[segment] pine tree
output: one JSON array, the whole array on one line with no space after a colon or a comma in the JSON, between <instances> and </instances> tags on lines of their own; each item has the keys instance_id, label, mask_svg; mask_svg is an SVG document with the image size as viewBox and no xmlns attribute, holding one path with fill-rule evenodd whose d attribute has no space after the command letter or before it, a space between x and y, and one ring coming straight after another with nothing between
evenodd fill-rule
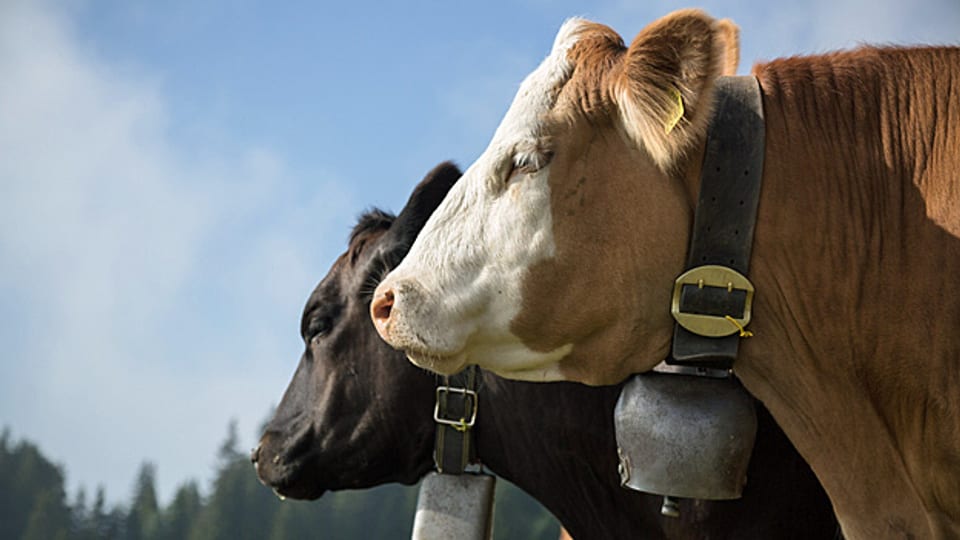
<instances>
[{"instance_id":1,"label":"pine tree","mask_svg":"<svg viewBox=\"0 0 960 540\"><path fill-rule=\"evenodd\" d=\"M213 484L213 490L190 536L192 540L259 540L269 537L274 516L278 509L279 502L270 491L258 482L248 458L239 449L236 421L231 421L228 427L227 437L220 447L218 472Z\"/></svg>"},{"instance_id":2,"label":"pine tree","mask_svg":"<svg viewBox=\"0 0 960 540\"><path fill-rule=\"evenodd\" d=\"M14 473L14 466L12 462L11 450L9 447L10 429L5 427L0 438L0 538L17 538L14 534L19 534L20 530L17 524L19 517L13 513L16 502L14 498L12 480Z\"/></svg>"},{"instance_id":3,"label":"pine tree","mask_svg":"<svg viewBox=\"0 0 960 540\"><path fill-rule=\"evenodd\" d=\"M33 508L29 516L26 529L22 536L22 540L66 540L70 526L70 518L69 511L64 502L64 494L62 489L50 489L42 492L33 500Z\"/></svg>"},{"instance_id":4,"label":"pine tree","mask_svg":"<svg viewBox=\"0 0 960 540\"><path fill-rule=\"evenodd\" d=\"M69 529L69 513L65 500L63 473L59 467L46 459L35 445L25 441L21 441L15 445L10 444L9 430L4 430L0 445L0 538L21 538L31 528L39 534L41 525L49 525L53 528L43 530L55 533L61 528Z\"/></svg>"},{"instance_id":5,"label":"pine tree","mask_svg":"<svg viewBox=\"0 0 960 540\"><path fill-rule=\"evenodd\" d=\"M164 540L182 540L188 538L203 508L203 502L195 482L189 481L179 487L170 505L161 513L160 530L158 538Z\"/></svg>"},{"instance_id":6,"label":"pine tree","mask_svg":"<svg viewBox=\"0 0 960 540\"><path fill-rule=\"evenodd\" d=\"M106 531L105 488L100 484L96 491L95 500L90 511L90 528L94 538L107 538Z\"/></svg>"},{"instance_id":7,"label":"pine tree","mask_svg":"<svg viewBox=\"0 0 960 540\"><path fill-rule=\"evenodd\" d=\"M77 491L73 502L70 506L70 511L71 521L69 538L76 540L93 540L95 537L92 528L91 513L87 506L86 489L82 485Z\"/></svg>"},{"instance_id":8,"label":"pine tree","mask_svg":"<svg viewBox=\"0 0 960 540\"><path fill-rule=\"evenodd\" d=\"M231 419L228 425L227 436L221 445L218 454L219 462L221 469L229 466L236 461L244 457L239 448L238 424L236 419Z\"/></svg>"},{"instance_id":9,"label":"pine tree","mask_svg":"<svg viewBox=\"0 0 960 540\"><path fill-rule=\"evenodd\" d=\"M141 465L135 487L133 501L126 519L126 537L130 540L153 540L157 535L159 512L155 485L156 469L153 464L146 462Z\"/></svg>"}]
</instances>

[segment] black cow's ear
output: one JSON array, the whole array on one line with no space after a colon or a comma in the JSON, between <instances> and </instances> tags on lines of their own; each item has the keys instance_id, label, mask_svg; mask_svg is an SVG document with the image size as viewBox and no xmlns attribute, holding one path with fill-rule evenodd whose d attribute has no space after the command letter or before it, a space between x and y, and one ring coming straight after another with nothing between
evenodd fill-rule
<instances>
[{"instance_id":1,"label":"black cow's ear","mask_svg":"<svg viewBox=\"0 0 960 540\"><path fill-rule=\"evenodd\" d=\"M462 174L459 168L451 162L443 162L430 171L413 191L406 205L385 234L377 241L376 254L369 259L364 275L371 276L377 281L398 265L406 255L417 236L430 216L435 211L446 195Z\"/></svg>"},{"instance_id":2,"label":"black cow's ear","mask_svg":"<svg viewBox=\"0 0 960 540\"><path fill-rule=\"evenodd\" d=\"M430 216L437 208L454 184L458 181L462 174L459 168L451 162L447 161L440 164L433 168L415 188L407 203L390 228L387 235L388 243L403 250L401 257L405 256L408 250Z\"/></svg>"}]
</instances>

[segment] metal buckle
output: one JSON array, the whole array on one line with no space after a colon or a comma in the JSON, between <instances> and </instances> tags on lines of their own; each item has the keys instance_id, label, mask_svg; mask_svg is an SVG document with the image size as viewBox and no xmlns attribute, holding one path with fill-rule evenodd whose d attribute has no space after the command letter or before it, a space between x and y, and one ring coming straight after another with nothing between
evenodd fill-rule
<instances>
[{"instance_id":1,"label":"metal buckle","mask_svg":"<svg viewBox=\"0 0 960 540\"><path fill-rule=\"evenodd\" d=\"M679 325L693 333L709 337L724 337L740 332L751 320L754 287L746 277L731 268L717 265L705 265L688 270L676 279L672 298L671 313ZM685 285L694 285L701 288L705 286L724 288L731 293L734 289L746 291L746 295L742 317L720 316L683 312L680 308L680 299L682 290Z\"/></svg>"},{"instance_id":2,"label":"metal buckle","mask_svg":"<svg viewBox=\"0 0 960 540\"><path fill-rule=\"evenodd\" d=\"M477 394L475 391L464 388L447 386L438 386L436 389L436 400L434 412L434 420L438 423L452 426L459 431L464 431L474 425L477 415L478 403ZM449 419L440 417L440 402L442 393L453 393L460 394L471 401L472 406L469 418Z\"/></svg>"}]
</instances>

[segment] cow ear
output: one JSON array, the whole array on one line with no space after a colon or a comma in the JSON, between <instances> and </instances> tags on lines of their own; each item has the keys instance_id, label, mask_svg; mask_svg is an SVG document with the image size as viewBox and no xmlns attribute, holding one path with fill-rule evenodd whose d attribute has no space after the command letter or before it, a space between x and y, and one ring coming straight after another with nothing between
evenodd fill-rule
<instances>
[{"instance_id":1,"label":"cow ear","mask_svg":"<svg viewBox=\"0 0 960 540\"><path fill-rule=\"evenodd\" d=\"M738 70L740 58L740 29L731 19L722 19L716 22L716 27L718 31L717 37L721 42L721 46L723 53L723 61L720 75L725 76L735 76Z\"/></svg>"},{"instance_id":2,"label":"cow ear","mask_svg":"<svg viewBox=\"0 0 960 540\"><path fill-rule=\"evenodd\" d=\"M387 266L392 268L404 257L429 217L433 213L462 174L459 168L451 162L444 162L433 168L416 187L407 202L386 234L381 244Z\"/></svg>"},{"instance_id":3,"label":"cow ear","mask_svg":"<svg viewBox=\"0 0 960 540\"><path fill-rule=\"evenodd\" d=\"M716 21L700 10L690 9L675 12L651 24L637 35L625 55L622 73L614 82L613 94L626 132L646 149L657 164L666 171L696 141L701 139L711 114L713 81L720 75L734 73L739 60L739 29L729 20Z\"/></svg>"}]
</instances>

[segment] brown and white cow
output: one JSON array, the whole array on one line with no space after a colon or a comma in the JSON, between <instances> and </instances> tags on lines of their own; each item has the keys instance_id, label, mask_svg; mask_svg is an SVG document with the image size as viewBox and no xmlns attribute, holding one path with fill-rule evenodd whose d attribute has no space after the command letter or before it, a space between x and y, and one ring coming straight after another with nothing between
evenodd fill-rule
<instances>
[{"instance_id":1,"label":"brown and white cow","mask_svg":"<svg viewBox=\"0 0 960 540\"><path fill-rule=\"evenodd\" d=\"M848 538L960 538L960 287L955 286L960 272L960 48L862 48L853 51L780 60L756 66L766 119L765 165L750 275L756 288L751 339L744 341L734 369L749 391L762 400L813 468L829 494ZM525 80L490 145L432 216L405 259L379 286L370 311L381 335L418 365L449 374L472 362L510 378L608 384L649 369L667 356L673 323L668 305L674 279L683 269L703 152L705 127L711 116L713 82L730 56L729 26L689 9L653 22L627 48L612 29L576 18L564 24L547 59Z\"/></svg>"}]
</instances>

